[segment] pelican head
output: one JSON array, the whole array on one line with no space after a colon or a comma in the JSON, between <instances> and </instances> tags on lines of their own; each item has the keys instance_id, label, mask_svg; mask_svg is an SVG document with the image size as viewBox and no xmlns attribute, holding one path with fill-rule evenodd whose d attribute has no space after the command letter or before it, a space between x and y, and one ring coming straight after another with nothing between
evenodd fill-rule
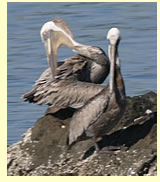
<instances>
[{"instance_id":1,"label":"pelican head","mask_svg":"<svg viewBox=\"0 0 160 182\"><path fill-rule=\"evenodd\" d=\"M111 28L108 32L107 37L106 37L110 44L113 45L117 44L117 43L120 39L120 30L117 28Z\"/></svg>"},{"instance_id":2,"label":"pelican head","mask_svg":"<svg viewBox=\"0 0 160 182\"><path fill-rule=\"evenodd\" d=\"M73 39L73 35L69 27L68 26L62 19L57 18L52 21L50 21L44 24L41 29L40 33L42 41L43 42L45 46L46 52L48 59L48 63L51 68L53 78L54 78L57 66L57 61L58 49L62 46L60 45L65 45L68 47L73 49L73 48L76 44L76 43Z\"/></svg>"},{"instance_id":3,"label":"pelican head","mask_svg":"<svg viewBox=\"0 0 160 182\"><path fill-rule=\"evenodd\" d=\"M111 66L110 67L110 82L109 80L110 93L112 93L114 88L114 82L115 78L114 80L115 74L115 64L117 59L117 64L119 63L118 54L118 52L117 47L120 40L120 30L117 28L111 28L108 32L107 37L106 37L109 42L108 50L108 54Z\"/></svg>"}]
</instances>

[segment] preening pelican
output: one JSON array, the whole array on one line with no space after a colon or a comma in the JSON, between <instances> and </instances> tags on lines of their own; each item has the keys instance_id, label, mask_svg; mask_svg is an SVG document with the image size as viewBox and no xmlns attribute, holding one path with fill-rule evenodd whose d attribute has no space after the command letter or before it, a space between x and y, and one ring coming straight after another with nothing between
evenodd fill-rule
<instances>
[{"instance_id":1,"label":"preening pelican","mask_svg":"<svg viewBox=\"0 0 160 182\"><path fill-rule=\"evenodd\" d=\"M61 19L57 18L54 20L46 23L42 26L41 31L41 37L45 47L48 59L49 68L44 71L40 77L36 82L32 90L28 93L23 96L24 101L35 102L39 105L46 104L50 106L60 106L78 108L84 105L84 103L102 90L103 86L90 85L89 83L83 85L83 82L102 83L105 79L109 72L110 64L108 57L102 49L98 47L93 46L89 46L76 42L73 38L73 34L67 24ZM65 59L63 64L57 68L57 61L58 50L61 45L64 45L72 49L77 55L70 58ZM90 88L88 91L88 87Z\"/></svg>"},{"instance_id":2,"label":"preening pelican","mask_svg":"<svg viewBox=\"0 0 160 182\"><path fill-rule=\"evenodd\" d=\"M99 148L96 142L96 138L101 136L105 134L113 128L119 120L124 111L125 105L125 88L122 75L120 71L120 61L118 55L118 46L120 39L120 31L116 28L111 28L108 33L107 38L109 42L109 47L108 47L110 63L110 73L109 84L98 93L92 98L81 108L75 112L70 123L69 131L67 141L67 145L72 146L76 142L83 139L92 138L94 142L96 151L99 151Z\"/></svg>"}]
</instances>

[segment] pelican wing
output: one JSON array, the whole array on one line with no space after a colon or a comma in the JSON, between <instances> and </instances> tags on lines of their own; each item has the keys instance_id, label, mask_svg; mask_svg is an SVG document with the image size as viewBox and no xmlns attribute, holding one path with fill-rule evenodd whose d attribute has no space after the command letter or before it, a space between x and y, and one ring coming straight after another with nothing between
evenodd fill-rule
<instances>
[{"instance_id":1,"label":"pelican wing","mask_svg":"<svg viewBox=\"0 0 160 182\"><path fill-rule=\"evenodd\" d=\"M83 57L84 56L80 56L76 55L78 56L74 56L70 58L68 58L64 60L64 64L63 64L59 67L58 67L56 71L56 75L55 78L57 79L61 78L59 79L68 79L70 77L75 78L73 79L78 80L78 78L77 74L79 74L84 71L82 70L86 68L85 67L87 64L87 60L88 62L87 58Z\"/></svg>"},{"instance_id":2,"label":"pelican wing","mask_svg":"<svg viewBox=\"0 0 160 182\"><path fill-rule=\"evenodd\" d=\"M86 102L100 92L105 86L91 83L77 81L71 80L73 79L63 80L64 79L57 81L56 79L54 80L51 79L46 81L44 79L40 79L36 84L31 92L27 93L23 96L24 101L35 102L37 102L38 105L42 105L57 106L69 107L78 108L82 107Z\"/></svg>"},{"instance_id":3,"label":"pelican wing","mask_svg":"<svg viewBox=\"0 0 160 182\"><path fill-rule=\"evenodd\" d=\"M36 82L32 90L24 95L23 97L24 101L35 102L39 105L45 104L50 105L58 105L59 102L58 99L62 100L69 99L68 94L72 94L69 96L73 97L72 93L73 94L77 97L79 92L79 87L83 88L84 87L90 87L90 85L88 84L84 84L84 86L81 82L77 83L78 77L77 73L78 74L82 74L87 62L86 58L82 56L73 56L73 57L65 59L63 64L57 68L56 75L54 81L52 78L51 69L49 68L44 71ZM78 105L83 105L83 100L81 104L78 100ZM97 86L98 90L101 89L101 86ZM80 107L75 105L72 107ZM86 99L89 98L89 96L86 96ZM95 86L91 84L91 87ZM94 89L96 93L96 86L95 89L93 88ZM83 91L81 88L81 92L83 93ZM66 105L61 103L63 106ZM84 78L87 79L87 76Z\"/></svg>"},{"instance_id":4,"label":"pelican wing","mask_svg":"<svg viewBox=\"0 0 160 182\"><path fill-rule=\"evenodd\" d=\"M73 74L75 74L79 71L80 71L85 67L87 63L86 58L85 58L81 56L73 56L73 57L65 59L63 62L58 62L58 66L59 66L56 71L56 75L55 77L56 81L59 81L59 79L72 79L77 80L77 76ZM39 89L39 87L46 86L48 82L50 82L52 78L51 71L50 67L49 69L48 67L41 75L39 79L35 82L33 90ZM24 97L27 96L27 94L25 94Z\"/></svg>"},{"instance_id":5,"label":"pelican wing","mask_svg":"<svg viewBox=\"0 0 160 182\"><path fill-rule=\"evenodd\" d=\"M68 145L72 145L78 138L82 136L85 131L98 120L104 111L108 106L108 105L110 98L107 94L106 96L106 89L108 89L109 88L105 88L100 92L96 95L96 96L92 98L80 109L74 114L70 124L69 132L67 142Z\"/></svg>"}]
</instances>

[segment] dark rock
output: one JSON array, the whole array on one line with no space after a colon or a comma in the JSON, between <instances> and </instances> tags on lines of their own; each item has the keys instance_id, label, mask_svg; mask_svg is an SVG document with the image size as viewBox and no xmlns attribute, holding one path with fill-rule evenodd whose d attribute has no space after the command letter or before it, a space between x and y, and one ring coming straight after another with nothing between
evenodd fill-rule
<instances>
[{"instance_id":1,"label":"dark rock","mask_svg":"<svg viewBox=\"0 0 160 182\"><path fill-rule=\"evenodd\" d=\"M23 139L19 142L8 147L8 175L16 175L20 176L24 175L31 176L59 176L57 175L64 176L107 176L145 176L143 175L153 176L157 175L157 100L157 96L154 92L150 92L141 96L129 97L127 99L127 105L126 110L122 118L114 129L101 138L100 137L98 143L101 149L107 146L120 146L121 149L110 155L96 153L93 144L91 140L83 141L76 143L69 151L66 146L66 140L69 123L74 111L71 109L59 111L55 116L49 114L37 120L36 124L25 133Z\"/></svg>"}]
</instances>

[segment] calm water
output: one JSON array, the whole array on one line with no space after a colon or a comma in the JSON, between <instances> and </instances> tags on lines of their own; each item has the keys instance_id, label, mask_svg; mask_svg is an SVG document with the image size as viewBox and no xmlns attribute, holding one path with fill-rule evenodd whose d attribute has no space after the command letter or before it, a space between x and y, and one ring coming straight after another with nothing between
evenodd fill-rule
<instances>
[{"instance_id":1,"label":"calm water","mask_svg":"<svg viewBox=\"0 0 160 182\"><path fill-rule=\"evenodd\" d=\"M125 81L127 95L132 96L146 93L148 90L156 91L157 87L157 59L157 49L156 18L157 14L156 9L156 3L8 3L8 143L9 145L21 139L21 136L28 128L32 127L36 120L45 112L46 106L39 106L32 104L24 103L21 97L23 94L31 89L34 82L47 67L47 63L44 48L39 35L41 26L46 22L51 20L56 17L63 18L68 23L72 30L77 41L85 44L99 46L105 50L107 49L106 32L112 27L118 27L121 31L122 40L119 47L119 51L123 76ZM75 54L69 49L62 47L59 52L59 60L62 60Z\"/></svg>"}]
</instances>

